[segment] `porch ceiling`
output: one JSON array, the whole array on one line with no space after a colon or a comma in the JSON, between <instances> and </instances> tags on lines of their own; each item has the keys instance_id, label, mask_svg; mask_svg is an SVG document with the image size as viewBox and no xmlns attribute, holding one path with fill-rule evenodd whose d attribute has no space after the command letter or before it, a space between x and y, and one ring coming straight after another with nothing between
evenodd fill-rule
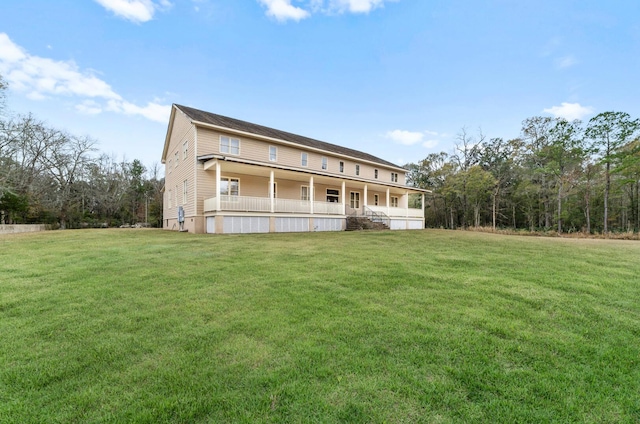
<instances>
[{"instance_id":1,"label":"porch ceiling","mask_svg":"<svg viewBox=\"0 0 640 424\"><path fill-rule=\"evenodd\" d=\"M401 195L407 192L412 193L419 193L419 191L414 190L410 187L395 187L368 181L359 181L345 178L325 176L312 173L306 173L298 171L293 171L237 162L229 161L217 161L213 159L204 163L204 170L210 172L215 172L215 166L221 166L221 172L241 174L269 178L273 169L275 179L287 180L308 183L312 175L314 179L314 184L330 185L334 186L341 185L344 180L348 188L355 189L364 190L365 184L370 191L386 192L387 187L393 195Z\"/></svg>"}]
</instances>

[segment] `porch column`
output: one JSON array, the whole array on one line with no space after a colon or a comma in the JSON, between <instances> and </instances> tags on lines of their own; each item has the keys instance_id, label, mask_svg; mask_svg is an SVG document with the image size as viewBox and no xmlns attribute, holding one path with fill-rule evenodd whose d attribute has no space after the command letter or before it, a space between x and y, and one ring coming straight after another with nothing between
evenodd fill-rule
<instances>
[{"instance_id":1,"label":"porch column","mask_svg":"<svg viewBox=\"0 0 640 424\"><path fill-rule=\"evenodd\" d=\"M346 192L345 194L346 187L346 183L343 179L342 184L342 197L343 211L343 215L346 215Z\"/></svg>"},{"instance_id":2,"label":"porch column","mask_svg":"<svg viewBox=\"0 0 640 424\"><path fill-rule=\"evenodd\" d=\"M274 194L275 194L273 189L275 180L274 179L274 172L272 169L270 172L269 198L270 196L270 212L273 213L275 212L275 201Z\"/></svg>"},{"instance_id":3,"label":"porch column","mask_svg":"<svg viewBox=\"0 0 640 424\"><path fill-rule=\"evenodd\" d=\"M408 190L407 190L404 195L404 199L403 202L405 203L406 213L406 217L409 217L409 205L408 201L409 197L408 197L409 195Z\"/></svg>"},{"instance_id":4,"label":"porch column","mask_svg":"<svg viewBox=\"0 0 640 424\"><path fill-rule=\"evenodd\" d=\"M387 216L390 216L390 191L388 187L386 190L386 200L387 212Z\"/></svg>"},{"instance_id":5,"label":"porch column","mask_svg":"<svg viewBox=\"0 0 640 424\"><path fill-rule=\"evenodd\" d=\"M422 217L424 218L425 200L425 195L423 192L421 195L421 201Z\"/></svg>"},{"instance_id":6,"label":"porch column","mask_svg":"<svg viewBox=\"0 0 640 424\"><path fill-rule=\"evenodd\" d=\"M365 207L368 206L367 198L368 196L368 186L366 183L364 186L364 199L363 204Z\"/></svg>"},{"instance_id":7,"label":"porch column","mask_svg":"<svg viewBox=\"0 0 640 424\"><path fill-rule=\"evenodd\" d=\"M310 214L314 214L314 201L315 197L314 188L314 180L313 176L311 176L309 182L309 191L308 196L309 194L310 208Z\"/></svg>"},{"instance_id":8,"label":"porch column","mask_svg":"<svg viewBox=\"0 0 640 424\"><path fill-rule=\"evenodd\" d=\"M220 190L221 178L221 162L216 160L216 169L215 173L216 175L215 204L215 210L220 212L221 208L221 194Z\"/></svg>"}]
</instances>

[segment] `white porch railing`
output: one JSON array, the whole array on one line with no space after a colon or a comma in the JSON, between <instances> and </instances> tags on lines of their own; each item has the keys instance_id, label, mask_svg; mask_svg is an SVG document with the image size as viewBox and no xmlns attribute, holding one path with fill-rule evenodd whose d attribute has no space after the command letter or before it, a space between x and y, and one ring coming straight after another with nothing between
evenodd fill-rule
<instances>
[{"instance_id":1,"label":"white porch railing","mask_svg":"<svg viewBox=\"0 0 640 424\"><path fill-rule=\"evenodd\" d=\"M308 201L297 200L289 199L285 199L275 198L275 211L278 212L306 213L310 213L310 202Z\"/></svg>"},{"instance_id":2,"label":"white porch railing","mask_svg":"<svg viewBox=\"0 0 640 424\"><path fill-rule=\"evenodd\" d=\"M421 209L410 208L408 209L395 207L375 206L368 206L372 211L384 213L390 217L402 217L419 218L423 218L423 210Z\"/></svg>"},{"instance_id":3,"label":"white porch railing","mask_svg":"<svg viewBox=\"0 0 640 424\"><path fill-rule=\"evenodd\" d=\"M264 212L271 212L271 199L264 197L232 196L222 195L220 199L220 210L225 211ZM274 211L286 213L310 213L311 209L311 202L291 199L282 199L276 198L274 201ZM324 214L343 215L343 210L342 204L338 203L322 202L313 202L314 214ZM210 212L216 211L216 198L204 199L204 212Z\"/></svg>"},{"instance_id":4,"label":"white porch railing","mask_svg":"<svg viewBox=\"0 0 640 424\"><path fill-rule=\"evenodd\" d=\"M344 211L343 210L343 206L341 203L327 202L314 202L314 214L323 214L342 215Z\"/></svg>"}]
</instances>

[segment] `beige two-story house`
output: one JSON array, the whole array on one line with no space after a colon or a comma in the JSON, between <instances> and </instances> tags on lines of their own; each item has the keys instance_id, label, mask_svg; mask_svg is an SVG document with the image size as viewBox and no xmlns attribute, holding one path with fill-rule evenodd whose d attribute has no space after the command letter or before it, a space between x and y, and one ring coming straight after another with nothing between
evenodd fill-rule
<instances>
[{"instance_id":1,"label":"beige two-story house","mask_svg":"<svg viewBox=\"0 0 640 424\"><path fill-rule=\"evenodd\" d=\"M391 229L424 229L423 208L410 208L410 196L421 198L423 206L426 191L406 186L404 169L392 163L359 151L247 122L173 104L162 157L165 166L164 215L163 228L171 230L181 229L178 217L181 211L183 229L196 233L243 233L278 232L343 231L349 216L359 216L383 223Z\"/></svg>"}]
</instances>

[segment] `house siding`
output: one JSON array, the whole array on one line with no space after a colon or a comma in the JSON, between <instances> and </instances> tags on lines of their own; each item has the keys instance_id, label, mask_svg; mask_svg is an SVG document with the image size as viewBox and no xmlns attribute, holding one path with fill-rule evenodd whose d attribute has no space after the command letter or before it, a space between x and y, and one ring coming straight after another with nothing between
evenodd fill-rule
<instances>
[{"instance_id":1,"label":"house siding","mask_svg":"<svg viewBox=\"0 0 640 424\"><path fill-rule=\"evenodd\" d=\"M365 204L373 206L375 193L379 195L378 211L391 210L396 218L392 224L394 229L419 228L425 223L423 219L409 218L401 208L407 204L407 189L403 189L405 173L389 164L368 162L370 156L353 151L353 158L340 156L346 152L318 151L315 146L302 145L295 146L283 141L265 139L260 136L239 135L233 130L226 131L196 122L178 108L173 107L170 132L166 137L163 161L165 165L164 228L177 229L178 206L183 206L185 213L185 230L198 233L286 232L295 231L340 231L346 228L345 210L350 214L350 192L360 193L360 211ZM240 180L239 196L262 198L261 211L243 210L227 204L222 210L214 210L212 200L216 195L216 176L218 169L221 176ZM330 208L317 206L313 209L297 202L277 202L272 213L264 210L264 199L269 197L271 172L275 178L277 199L301 200L301 186L311 187L313 177L313 202L326 202L328 189L338 190L338 203L345 203L341 208L335 205ZM220 139L222 135L240 140L238 156L220 152ZM399 200L398 208L388 209L386 191ZM270 147L277 147L276 161L270 160ZM187 198L183 199L183 181L187 181ZM307 153L307 166L302 166L302 152ZM322 169L322 158L329 160L327 169ZM391 173L398 173L398 182L391 181ZM197 158L215 155L209 162ZM183 144L187 142L187 158L183 154ZM367 199L364 198L364 185L367 185ZM250 208L253 203L238 204ZM379 174L377 180L374 175L376 168ZM178 166L174 165L177 153ZM340 173L340 161L344 167ZM356 165L360 167L356 176Z\"/></svg>"},{"instance_id":2,"label":"house siding","mask_svg":"<svg viewBox=\"0 0 640 424\"><path fill-rule=\"evenodd\" d=\"M185 226L190 226L192 221L186 218L192 218L197 215L194 198L195 183L194 176L194 142L195 128L191 123L188 117L177 110L170 136L165 165L165 205L163 216L166 226L172 226L177 222L178 206L182 206L185 213ZM187 200L183 200L183 182L187 180ZM184 142L188 142L187 158L183 158L183 148ZM171 204L169 204L168 190L171 190ZM176 152L178 159L178 167L175 162Z\"/></svg>"},{"instance_id":3,"label":"house siding","mask_svg":"<svg viewBox=\"0 0 640 424\"><path fill-rule=\"evenodd\" d=\"M224 155L232 158L236 157L252 161L281 166L314 172L327 173L332 175L367 180L372 182L391 183L391 172L398 173L398 184L405 184L405 174L401 171L383 166L375 166L365 162L353 160L327 153L321 153L311 150L289 146L271 141L265 141L214 130L200 126L198 130L198 156L213 154ZM220 139L221 135L240 139L240 153L236 155L220 152ZM269 146L277 146L277 158L275 162L269 160ZM308 164L305 168L301 164L301 152L306 152L308 156ZM328 166L326 170L322 169L322 157L328 158ZM344 162L344 172L340 172L339 165L341 161ZM360 166L360 174L356 175L356 164ZM378 179L374 178L375 169L378 169Z\"/></svg>"}]
</instances>

